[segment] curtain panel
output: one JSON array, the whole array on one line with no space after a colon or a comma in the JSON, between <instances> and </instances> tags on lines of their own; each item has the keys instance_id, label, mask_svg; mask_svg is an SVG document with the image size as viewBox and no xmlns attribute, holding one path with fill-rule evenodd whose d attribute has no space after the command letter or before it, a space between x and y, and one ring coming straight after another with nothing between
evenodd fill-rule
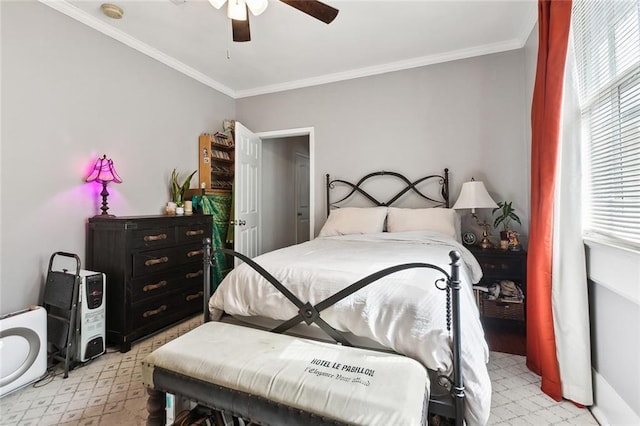
<instances>
[{"instance_id":1,"label":"curtain panel","mask_svg":"<svg viewBox=\"0 0 640 426\"><path fill-rule=\"evenodd\" d=\"M562 107L563 86L568 42L570 27L572 2L568 0L538 0L539 43L536 74L532 106L531 177L531 213L527 275L528 298L527 307L527 368L541 376L541 390L557 401L562 400L562 388L556 350L552 305L553 209Z\"/></svg>"}]
</instances>

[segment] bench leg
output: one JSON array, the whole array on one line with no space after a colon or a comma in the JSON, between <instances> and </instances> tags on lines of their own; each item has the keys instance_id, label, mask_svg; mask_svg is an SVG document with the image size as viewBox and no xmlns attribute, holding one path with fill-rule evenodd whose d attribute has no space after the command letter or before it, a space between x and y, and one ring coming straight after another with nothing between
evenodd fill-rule
<instances>
[{"instance_id":1,"label":"bench leg","mask_svg":"<svg viewBox=\"0 0 640 426\"><path fill-rule=\"evenodd\" d=\"M146 425L149 426L164 426L166 422L166 393L151 388L147 388L148 398L146 407L148 414Z\"/></svg>"}]
</instances>

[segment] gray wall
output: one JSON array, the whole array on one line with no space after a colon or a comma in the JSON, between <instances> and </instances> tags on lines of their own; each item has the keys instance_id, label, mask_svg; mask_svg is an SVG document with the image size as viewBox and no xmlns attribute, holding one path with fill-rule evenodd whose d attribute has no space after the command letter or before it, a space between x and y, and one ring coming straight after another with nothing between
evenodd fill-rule
<instances>
[{"instance_id":1,"label":"gray wall","mask_svg":"<svg viewBox=\"0 0 640 426\"><path fill-rule=\"evenodd\" d=\"M402 172L412 179L450 167L452 180L451 193L454 202L463 183L473 177L484 182L495 201L512 200L522 219L524 234L528 228L529 197L527 192L529 152L527 134L529 108L525 101L527 86L523 49L514 51L296 90L241 99L237 103L237 119L253 131L258 132L313 126L316 147L314 184L316 233L325 221L324 174L329 173L335 177L352 179L374 170L390 170ZM479 212L481 216L490 218L491 210ZM468 219L462 226L470 227Z\"/></svg>"},{"instance_id":2,"label":"gray wall","mask_svg":"<svg viewBox=\"0 0 640 426\"><path fill-rule=\"evenodd\" d=\"M299 152L309 154L309 136L264 139L262 145L262 252L267 252L291 245L296 243L296 234L295 177L295 153Z\"/></svg>"},{"instance_id":3,"label":"gray wall","mask_svg":"<svg viewBox=\"0 0 640 426\"><path fill-rule=\"evenodd\" d=\"M118 216L160 213L168 198L168 178L173 167L184 173L198 168L197 143L200 132L221 130L223 119L235 117L235 101L120 43L38 2L1 2L1 21L2 68L1 73L1 195L0 313L6 313L40 302L44 279L51 254L57 251L77 253L84 262L86 219L99 212L98 188L83 181L94 158L105 154L112 159L124 183L109 186L109 210Z\"/></svg>"}]
</instances>

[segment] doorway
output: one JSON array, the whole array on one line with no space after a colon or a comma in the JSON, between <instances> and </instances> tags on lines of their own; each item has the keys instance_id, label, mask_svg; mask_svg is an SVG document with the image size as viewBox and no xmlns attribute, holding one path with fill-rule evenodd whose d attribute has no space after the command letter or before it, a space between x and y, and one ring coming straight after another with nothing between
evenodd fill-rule
<instances>
[{"instance_id":1,"label":"doorway","mask_svg":"<svg viewBox=\"0 0 640 426\"><path fill-rule=\"evenodd\" d=\"M262 253L310 240L313 234L313 128L278 131L258 134L262 142L261 183L261 217Z\"/></svg>"}]
</instances>

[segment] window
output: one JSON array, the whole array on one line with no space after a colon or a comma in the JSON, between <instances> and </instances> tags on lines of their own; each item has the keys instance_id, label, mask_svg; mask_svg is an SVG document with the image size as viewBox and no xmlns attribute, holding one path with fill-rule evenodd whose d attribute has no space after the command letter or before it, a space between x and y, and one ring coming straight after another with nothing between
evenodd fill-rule
<instances>
[{"instance_id":1,"label":"window","mask_svg":"<svg viewBox=\"0 0 640 426\"><path fill-rule=\"evenodd\" d=\"M573 6L572 26L577 66L579 94L583 125L583 138L585 150L585 236L603 238L640 250L640 0L609 1L575 0Z\"/></svg>"}]
</instances>

